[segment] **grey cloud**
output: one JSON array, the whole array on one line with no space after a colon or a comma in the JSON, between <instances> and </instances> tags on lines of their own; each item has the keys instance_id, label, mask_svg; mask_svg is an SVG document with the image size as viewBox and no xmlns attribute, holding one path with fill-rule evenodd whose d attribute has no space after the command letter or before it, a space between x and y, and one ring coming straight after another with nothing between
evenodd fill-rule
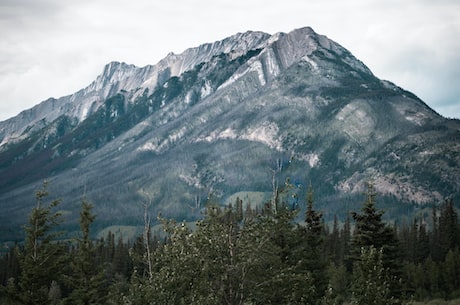
<instances>
[{"instance_id":1,"label":"grey cloud","mask_svg":"<svg viewBox=\"0 0 460 305\"><path fill-rule=\"evenodd\" d=\"M62 2L51 0L2 0L0 3L0 20L3 22L10 22L16 24L17 26L27 24L29 21L38 19L45 20L49 17L57 14L63 7Z\"/></svg>"},{"instance_id":2,"label":"grey cloud","mask_svg":"<svg viewBox=\"0 0 460 305\"><path fill-rule=\"evenodd\" d=\"M208 1L191 0L163 1L138 0L134 3L121 0L82 0L78 1L44 0L0 0L0 95L10 104L0 106L0 120L5 118L4 108L12 107L10 103L28 102L28 106L16 106L17 112L40 102L43 97L71 94L77 86L89 84L107 62L117 60L139 65L154 64L170 51L181 52L186 48L221 39L240 31L259 30L274 34L280 31L289 31L300 26L312 26L318 33L326 35L346 47L369 67L379 77L387 79L408 90L412 91L433 107L449 107L460 94L458 88L460 68L460 1L407 0L402 2L397 0L356 0L351 3L338 0L326 0L318 2L290 0L281 1L267 0L245 1L235 0L231 2L222 0ZM34 88L24 92L23 87ZM456 111L455 116L460 117L460 111Z\"/></svg>"}]
</instances>

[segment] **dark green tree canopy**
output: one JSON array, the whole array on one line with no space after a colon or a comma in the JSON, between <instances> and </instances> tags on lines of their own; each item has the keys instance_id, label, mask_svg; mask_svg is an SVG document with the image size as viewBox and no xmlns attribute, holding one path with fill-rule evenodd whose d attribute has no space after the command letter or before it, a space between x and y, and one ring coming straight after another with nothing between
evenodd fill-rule
<instances>
[{"instance_id":1,"label":"dark green tree canopy","mask_svg":"<svg viewBox=\"0 0 460 305\"><path fill-rule=\"evenodd\" d=\"M47 182L45 181L41 189L36 192L36 205L33 209L30 215L28 224L24 226L26 237L23 249L18 248L18 255L20 268L22 271L18 279L18 284L14 291L10 291L10 296L25 304L47 304L52 283L60 282L65 259L64 252L64 244L55 242L61 234L55 230L57 225L62 221L62 216L60 212L54 212L55 208L59 205L60 201L56 200L51 201L47 206L44 201L49 194L47 188Z\"/></svg>"}]
</instances>

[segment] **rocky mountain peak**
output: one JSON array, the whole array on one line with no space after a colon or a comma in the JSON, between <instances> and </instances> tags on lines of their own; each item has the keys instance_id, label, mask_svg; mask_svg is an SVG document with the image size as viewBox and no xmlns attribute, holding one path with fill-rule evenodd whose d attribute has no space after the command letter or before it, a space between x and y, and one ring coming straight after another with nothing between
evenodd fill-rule
<instances>
[{"instance_id":1,"label":"rocky mountain peak","mask_svg":"<svg viewBox=\"0 0 460 305\"><path fill-rule=\"evenodd\" d=\"M249 31L242 33L238 33L225 39L190 48L179 54L170 53L156 64L140 67L122 62L112 61L104 67L102 73L87 87L71 95L44 101L38 105L5 122L0 122L0 147L12 140L17 139L27 130L31 132L41 127L40 121L50 122L64 114L82 121L101 106L105 99L122 91L131 93L131 101L137 98L146 89L152 91L171 77L179 76L183 73L192 69L201 63L208 62L214 57L220 54L228 54L234 59L252 50L262 50L260 57L251 68L258 70L261 66L264 75L260 74L260 79L264 82L274 78L283 70L302 58L314 66L318 66L310 57L315 51L322 49L326 53L334 52L340 55L345 54L345 59L362 70L370 73L370 71L343 48L325 36L319 35L310 27L305 27L286 33L279 33L272 35L257 31Z\"/></svg>"},{"instance_id":2,"label":"rocky mountain peak","mask_svg":"<svg viewBox=\"0 0 460 305\"><path fill-rule=\"evenodd\" d=\"M391 83L377 79L365 65L339 44L306 27L286 33L245 32L214 42L187 49L179 54L170 53L156 64L140 67L120 62L110 62L90 85L69 96L47 100L0 125L0 201L12 211L25 202L36 185L46 178L54 179L58 195L69 202L68 211L76 211L82 188L91 185L88 195L95 204L111 202L110 216L99 209L100 221L113 224L115 220L137 222L138 214L128 204L141 201L139 189L154 194L152 212L186 219L191 218L189 205L197 216L204 199L211 192L223 201L236 197L262 200L270 197L274 160L283 170L277 177L281 183L288 177L300 185L308 180L318 184L324 197L318 199L325 208L341 212L342 207L336 204L357 195L366 181L373 180L377 190L392 204L427 204L459 192L459 121L442 118L415 96Z\"/></svg>"},{"instance_id":3,"label":"rocky mountain peak","mask_svg":"<svg viewBox=\"0 0 460 305\"><path fill-rule=\"evenodd\" d=\"M109 84L113 84L124 80L127 78L132 76L136 69L139 68L134 65L130 64L130 65L123 62L119 62L113 61L115 62L111 62L104 67L102 74L98 76L93 86L94 90L99 90L105 87Z\"/></svg>"}]
</instances>

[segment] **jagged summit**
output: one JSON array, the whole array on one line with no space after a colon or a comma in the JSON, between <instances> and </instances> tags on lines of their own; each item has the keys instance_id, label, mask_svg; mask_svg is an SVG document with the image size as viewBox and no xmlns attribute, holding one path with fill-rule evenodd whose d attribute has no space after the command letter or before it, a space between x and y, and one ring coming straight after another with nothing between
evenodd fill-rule
<instances>
[{"instance_id":1,"label":"jagged summit","mask_svg":"<svg viewBox=\"0 0 460 305\"><path fill-rule=\"evenodd\" d=\"M239 197L254 204L270 197L274 160L283 168L276 178L281 182L288 177L300 186L308 180L321 189L319 199L325 211L346 213L347 207L339 205L359 195L365 182L371 180L386 203L397 209L401 204L432 204L447 196L459 197L460 155L460 125L458 120L448 120L438 115L417 97L389 82L378 79L365 65L339 44L305 26L287 33L245 32L214 42L187 49L179 54L171 53L155 64L140 67L120 62L110 62L90 85L69 96L47 100L11 119L0 123L0 203L9 215L22 215L34 190L44 178L51 179L55 194L67 202L66 210L72 218L78 209L82 190L86 188L88 198L95 203L100 225L135 223L139 220L139 203L145 191L152 195L152 212L183 219L198 217L205 200L210 193L223 202ZM14 232L12 220L0 218L0 232Z\"/></svg>"},{"instance_id":2,"label":"jagged summit","mask_svg":"<svg viewBox=\"0 0 460 305\"><path fill-rule=\"evenodd\" d=\"M23 132L27 130L30 132L43 127L39 122L43 121L50 122L64 114L71 116L81 121L98 109L105 99L123 90L127 92L132 92L132 99L136 98L145 89L153 90L156 86L161 84L171 77L178 76L201 63L210 61L210 59L221 54L230 54L233 59L246 53L250 50L261 49L265 57L263 65L265 75L263 79L271 79L281 71L302 58L315 66L314 62L309 59L313 52L322 49L328 52L336 52L340 55L344 55L347 61L367 73L371 73L368 68L357 60L346 50L323 35L318 35L311 27L305 27L286 33L279 33L272 35L263 32L251 31L236 34L222 40L211 43L206 43L194 48L190 48L179 54L171 53L156 64L143 67L138 67L134 65L115 61L108 64L104 67L102 73L87 87L71 95L56 99L52 98L48 99L28 110L24 111L17 116L0 123L0 147L12 140L24 138Z\"/></svg>"},{"instance_id":3,"label":"jagged summit","mask_svg":"<svg viewBox=\"0 0 460 305\"><path fill-rule=\"evenodd\" d=\"M109 83L113 83L122 81L131 76L135 73L134 71L139 68L131 64L127 64L123 62L117 62L115 61L110 63L105 66L101 75L99 75L94 83L94 90L97 90L107 86Z\"/></svg>"}]
</instances>

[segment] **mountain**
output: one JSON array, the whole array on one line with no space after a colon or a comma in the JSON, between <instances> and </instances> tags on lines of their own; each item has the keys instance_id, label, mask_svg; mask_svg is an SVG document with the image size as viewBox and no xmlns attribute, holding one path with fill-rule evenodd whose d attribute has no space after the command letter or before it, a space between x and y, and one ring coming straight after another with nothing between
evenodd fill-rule
<instances>
[{"instance_id":1,"label":"mountain","mask_svg":"<svg viewBox=\"0 0 460 305\"><path fill-rule=\"evenodd\" d=\"M238 195L247 204L258 204L270 198L274 182L282 185L287 178L302 197L308 184L313 184L319 208L328 214L345 213L360 204L364 184L371 180L380 195L380 200L393 216L423 209L426 205L439 203L446 197L460 198L460 121L443 118L413 94L388 81L380 80L361 62L339 44L307 27L273 35L260 32L239 33L223 40L189 49L180 54L170 54L155 65L141 67L115 62L108 64L93 83L74 94L57 99L49 99L9 120L0 123L0 202L3 213L0 217L1 240L18 238L18 230L34 203L34 192L46 178L51 181L50 192L64 200L61 206L67 216L69 227L75 226L81 197L85 195L96 207L98 229L116 225L139 225L142 220L142 202L150 202L150 214L181 219L196 219L209 196L221 203L232 203ZM302 205L304 200L290 199L290 203Z\"/></svg>"}]
</instances>

